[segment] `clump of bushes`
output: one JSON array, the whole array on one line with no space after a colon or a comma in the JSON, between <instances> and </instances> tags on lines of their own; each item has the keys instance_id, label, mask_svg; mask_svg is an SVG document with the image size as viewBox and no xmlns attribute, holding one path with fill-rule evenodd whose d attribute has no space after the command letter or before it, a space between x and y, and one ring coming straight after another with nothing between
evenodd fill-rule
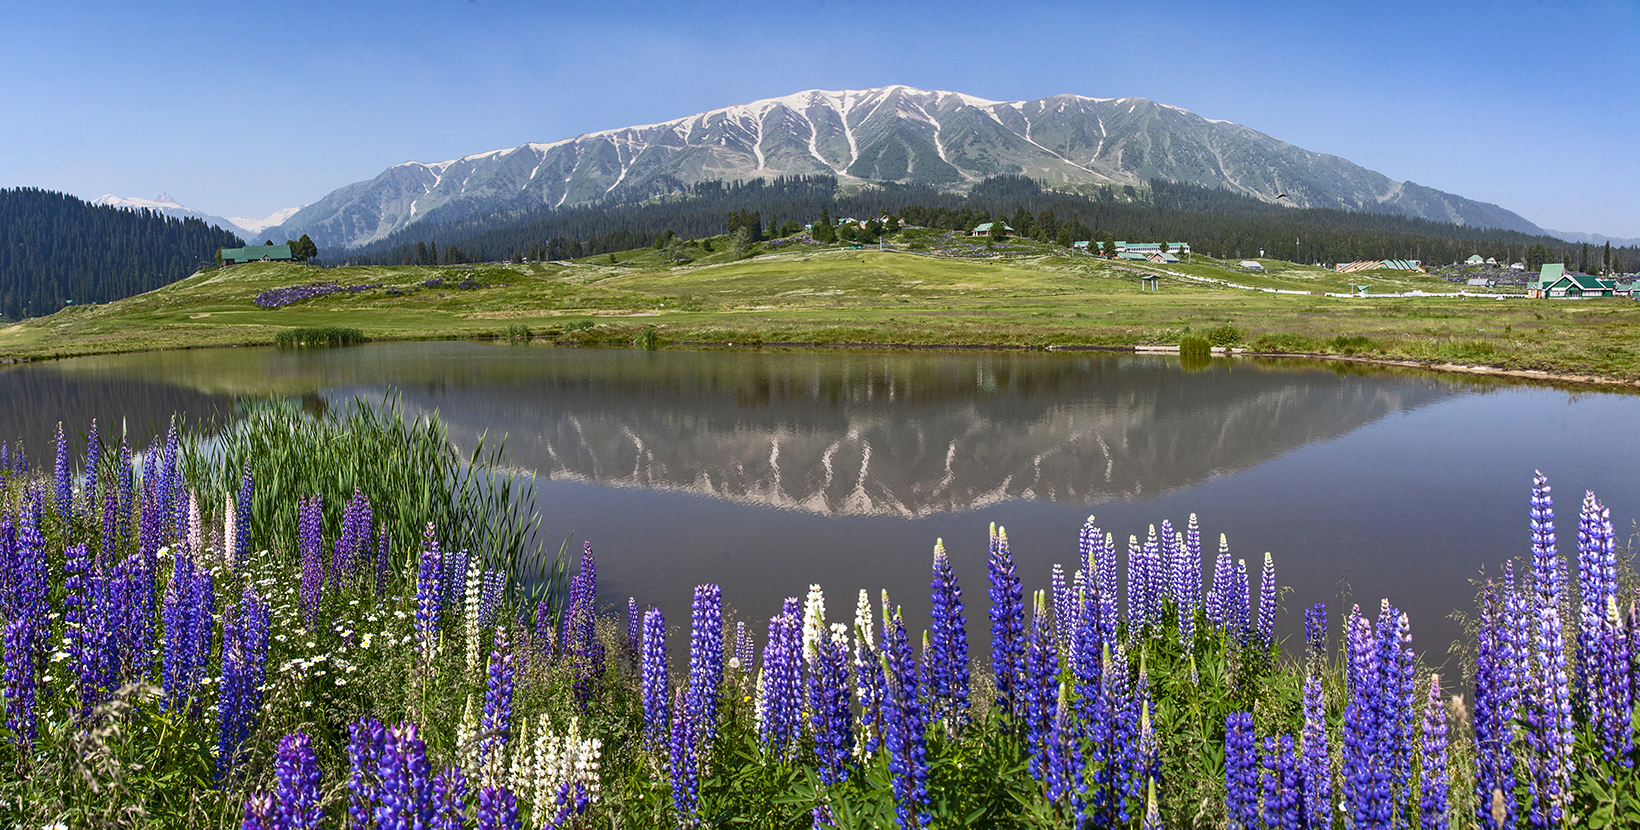
<instances>
[{"instance_id":1,"label":"clump of bushes","mask_svg":"<svg viewBox=\"0 0 1640 830\"><path fill-rule=\"evenodd\" d=\"M1179 351L1181 358L1208 358L1211 353L1211 346L1207 338L1191 335L1186 335L1179 340Z\"/></svg>"},{"instance_id":2,"label":"clump of bushes","mask_svg":"<svg viewBox=\"0 0 1640 830\"><path fill-rule=\"evenodd\" d=\"M504 335L506 339L528 341L533 337L533 332L527 325L514 323L508 326Z\"/></svg>"},{"instance_id":3,"label":"clump of bushes","mask_svg":"<svg viewBox=\"0 0 1640 830\"><path fill-rule=\"evenodd\" d=\"M326 327L305 327L282 331L276 334L274 342L276 346L284 347L307 346L337 346L356 345L367 341L361 330L356 328L328 326Z\"/></svg>"},{"instance_id":4,"label":"clump of bushes","mask_svg":"<svg viewBox=\"0 0 1640 830\"><path fill-rule=\"evenodd\" d=\"M1224 324L1207 330L1202 334L1211 346L1227 347L1240 342L1245 335L1242 330L1231 324Z\"/></svg>"}]
</instances>

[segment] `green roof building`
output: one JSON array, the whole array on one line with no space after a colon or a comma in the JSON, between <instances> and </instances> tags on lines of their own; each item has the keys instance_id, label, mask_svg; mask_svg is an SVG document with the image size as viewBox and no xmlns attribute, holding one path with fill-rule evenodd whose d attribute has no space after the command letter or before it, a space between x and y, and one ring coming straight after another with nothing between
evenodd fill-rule
<instances>
[{"instance_id":1,"label":"green roof building","mask_svg":"<svg viewBox=\"0 0 1640 830\"><path fill-rule=\"evenodd\" d=\"M238 248L223 248L220 253L223 264L227 265L258 261L294 261L290 245L272 245L250 246Z\"/></svg>"}]
</instances>

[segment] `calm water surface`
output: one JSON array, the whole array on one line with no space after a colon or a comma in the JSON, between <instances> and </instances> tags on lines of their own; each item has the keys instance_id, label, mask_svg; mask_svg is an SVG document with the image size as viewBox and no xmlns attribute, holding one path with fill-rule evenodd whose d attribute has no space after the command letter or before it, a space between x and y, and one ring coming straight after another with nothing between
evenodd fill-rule
<instances>
[{"instance_id":1,"label":"calm water surface","mask_svg":"<svg viewBox=\"0 0 1640 830\"><path fill-rule=\"evenodd\" d=\"M177 410L197 422L228 417L237 397L270 394L305 397L314 407L397 392L411 411L439 411L463 444L505 433L512 465L535 475L544 539L592 540L598 558L601 596L623 605L627 595L660 606L672 624L685 623L692 585L716 580L740 619L763 620L813 582L824 586L832 619L850 619L857 589L886 590L914 619L927 620L930 552L942 536L966 591L971 637L985 638L985 532L992 521L1006 527L1028 589L1046 588L1053 563L1074 564L1078 529L1089 515L1123 542L1167 518L1180 529L1195 511L1207 541L1226 533L1232 554L1255 568L1269 550L1286 587L1279 632L1294 636L1308 603L1327 601L1333 621L1354 601L1373 608L1385 596L1412 616L1415 645L1437 665L1460 630L1447 615L1472 606L1471 578L1527 551L1526 497L1535 467L1555 485L1563 540L1575 539L1576 508L1586 488L1603 497L1625 538L1640 512L1639 396L1559 390L1393 371L1347 371L1312 364L1223 361L1188 372L1173 358L1051 354L821 354L586 351L459 342L375 345L322 351L206 350L64 360L0 370L0 436L22 436L36 459L46 458L58 419L82 431L92 416L145 437Z\"/></svg>"}]
</instances>

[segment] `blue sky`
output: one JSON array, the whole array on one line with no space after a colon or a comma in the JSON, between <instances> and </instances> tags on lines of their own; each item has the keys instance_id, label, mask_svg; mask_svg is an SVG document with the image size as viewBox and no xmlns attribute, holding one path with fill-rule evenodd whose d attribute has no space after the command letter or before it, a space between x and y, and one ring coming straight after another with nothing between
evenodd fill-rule
<instances>
[{"instance_id":1,"label":"blue sky","mask_svg":"<svg viewBox=\"0 0 1640 830\"><path fill-rule=\"evenodd\" d=\"M840 89L902 84L1012 101L1068 92L1103 97L1140 96L1240 123L1307 149L1337 155L1379 172L1507 207L1544 227L1640 238L1640 2L1412 3L907 3L806 0L800 3L679 3L614 0L568 5L490 0L372 3L215 3L44 3L10 8L0 29L0 186L37 186L93 198L107 192L150 199L162 191L211 214L254 217L306 202L405 160L428 161L674 117L812 88Z\"/></svg>"}]
</instances>

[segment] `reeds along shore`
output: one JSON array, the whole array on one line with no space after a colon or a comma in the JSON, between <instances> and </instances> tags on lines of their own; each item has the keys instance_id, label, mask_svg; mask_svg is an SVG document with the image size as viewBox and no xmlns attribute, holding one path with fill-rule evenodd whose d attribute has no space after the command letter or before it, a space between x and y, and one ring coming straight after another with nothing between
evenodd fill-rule
<instances>
[{"instance_id":1,"label":"reeds along shore","mask_svg":"<svg viewBox=\"0 0 1640 830\"><path fill-rule=\"evenodd\" d=\"M520 521L484 466L441 453L437 423L344 412L313 419L277 409L238 424L208 452L172 431L139 457L89 436L87 458L72 459L63 440L49 469L0 446L0 583L6 731L0 745L0 820L24 826L394 827L839 826L1386 828L1623 826L1637 820L1633 710L1640 665L1631 642L1640 602L1606 510L1589 493L1579 511L1575 561L1558 551L1550 489L1541 475L1531 483L1531 560L1483 584L1465 676L1435 677L1411 649L1411 621L1390 604L1331 617L1343 629L1334 646L1324 605L1305 611L1305 646L1286 650L1273 636L1279 594L1271 555L1252 561L1204 546L1195 517L1119 541L1088 520L1068 567L1055 566L1042 589L1028 591L1000 528L990 535L985 604L991 647L982 658L968 648L969 605L941 543L934 547L927 626L908 620L887 594L861 590L840 609L815 585L763 618L735 619L718 585L695 587L687 632L628 597L623 619L600 594L591 544L565 586L541 557L521 556ZM435 463L414 499L373 482L370 454L414 434Z\"/></svg>"}]
</instances>

